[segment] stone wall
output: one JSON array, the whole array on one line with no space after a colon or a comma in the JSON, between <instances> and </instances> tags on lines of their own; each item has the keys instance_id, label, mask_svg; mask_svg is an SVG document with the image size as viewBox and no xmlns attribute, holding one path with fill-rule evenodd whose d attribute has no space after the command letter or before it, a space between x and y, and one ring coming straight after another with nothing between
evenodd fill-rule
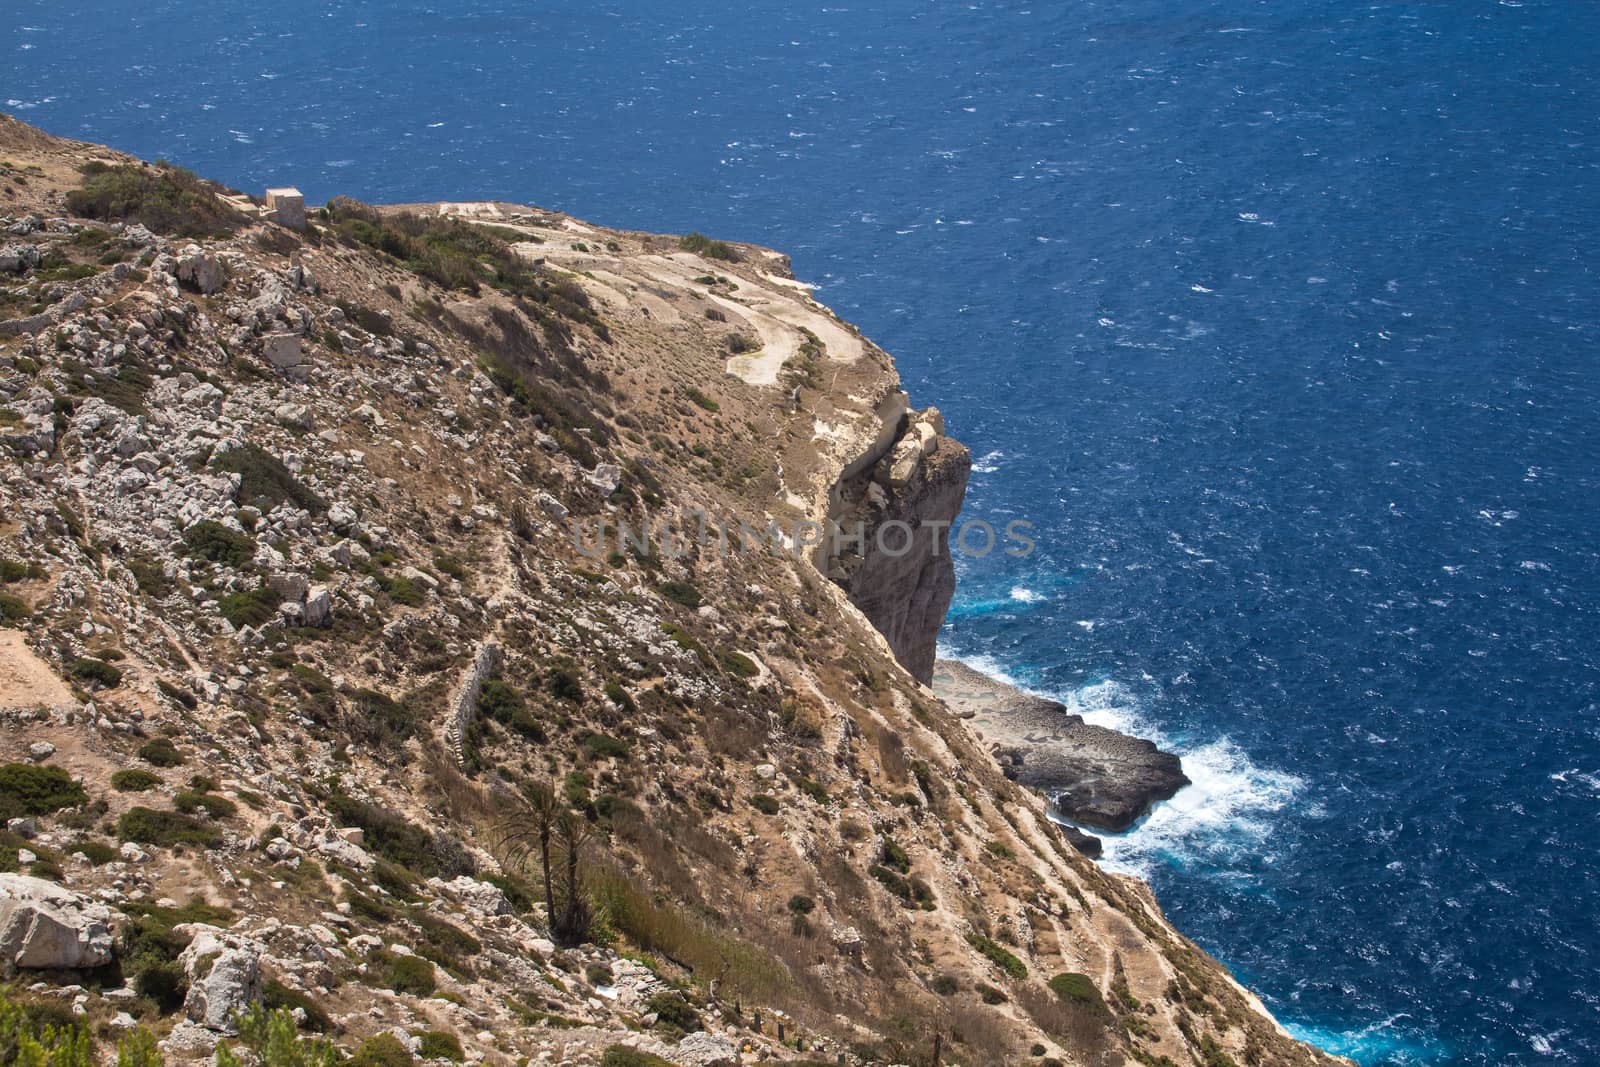
<instances>
[{"instance_id":1,"label":"stone wall","mask_svg":"<svg viewBox=\"0 0 1600 1067\"><path fill-rule=\"evenodd\" d=\"M445 730L445 744L458 765L463 762L465 737L476 716L483 683L497 670L501 662L502 650L498 644L491 641L480 646L469 669L452 692Z\"/></svg>"}]
</instances>

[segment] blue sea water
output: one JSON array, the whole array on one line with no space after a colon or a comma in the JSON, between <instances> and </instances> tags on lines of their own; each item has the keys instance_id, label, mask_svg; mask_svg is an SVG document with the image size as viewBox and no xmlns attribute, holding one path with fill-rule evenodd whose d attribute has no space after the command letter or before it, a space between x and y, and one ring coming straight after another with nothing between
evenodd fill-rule
<instances>
[{"instance_id":1,"label":"blue sea water","mask_svg":"<svg viewBox=\"0 0 1600 1067\"><path fill-rule=\"evenodd\" d=\"M937 402L977 460L968 514L1035 523L1033 556L965 559L945 649L1181 750L1195 785L1108 848L1109 863L1148 876L1177 925L1233 967L1297 1033L1370 1064L1600 1064L1600 580L1599 537L1600 6L1581 0L1336 3L1331 0L739 3L285 0L278 4L9 0L0 11L0 106L53 131L170 159L246 189L295 182L315 201L343 192L378 201L494 197L543 204L611 225L715 234L784 248L823 298L891 350L918 402Z\"/></svg>"}]
</instances>

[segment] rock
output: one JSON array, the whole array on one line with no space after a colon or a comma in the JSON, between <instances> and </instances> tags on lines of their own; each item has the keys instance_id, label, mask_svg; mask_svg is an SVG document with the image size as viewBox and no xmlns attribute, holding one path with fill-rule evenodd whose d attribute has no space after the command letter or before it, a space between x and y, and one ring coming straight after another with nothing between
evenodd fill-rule
<instances>
[{"instance_id":1,"label":"rock","mask_svg":"<svg viewBox=\"0 0 1600 1067\"><path fill-rule=\"evenodd\" d=\"M301 367L303 359L301 338L297 334L283 333L268 336L263 339L263 356L273 367L286 372L294 372Z\"/></svg>"},{"instance_id":2,"label":"rock","mask_svg":"<svg viewBox=\"0 0 1600 1067\"><path fill-rule=\"evenodd\" d=\"M504 894L495 886L468 876L459 876L448 883L436 878L430 880L430 885L451 899L460 903L469 911L481 916L494 916L511 914L513 910Z\"/></svg>"},{"instance_id":3,"label":"rock","mask_svg":"<svg viewBox=\"0 0 1600 1067\"><path fill-rule=\"evenodd\" d=\"M314 628L324 628L332 623L332 604L330 590L325 586L316 586L309 589L303 608L305 625Z\"/></svg>"},{"instance_id":4,"label":"rock","mask_svg":"<svg viewBox=\"0 0 1600 1067\"><path fill-rule=\"evenodd\" d=\"M557 521L564 520L568 514L567 508L553 496L546 492L541 492L535 498L536 505L550 517Z\"/></svg>"},{"instance_id":5,"label":"rock","mask_svg":"<svg viewBox=\"0 0 1600 1067\"><path fill-rule=\"evenodd\" d=\"M205 252L198 245L192 244L185 247L180 254L177 263L177 276L180 282L204 294L212 294L221 290L226 284L227 276L224 266L218 258Z\"/></svg>"},{"instance_id":6,"label":"rock","mask_svg":"<svg viewBox=\"0 0 1600 1067\"><path fill-rule=\"evenodd\" d=\"M300 603L306 598L309 588L308 580L303 575L295 573L273 573L266 578L266 586L282 601Z\"/></svg>"},{"instance_id":7,"label":"rock","mask_svg":"<svg viewBox=\"0 0 1600 1067\"><path fill-rule=\"evenodd\" d=\"M880 465L878 477L893 489L902 489L911 483L921 465L923 454L922 446L915 434L908 434L895 445L886 461Z\"/></svg>"},{"instance_id":8,"label":"rock","mask_svg":"<svg viewBox=\"0 0 1600 1067\"><path fill-rule=\"evenodd\" d=\"M304 404L283 403L274 410L274 417L277 422L286 427L309 431L314 423L310 407Z\"/></svg>"},{"instance_id":9,"label":"rock","mask_svg":"<svg viewBox=\"0 0 1600 1067\"><path fill-rule=\"evenodd\" d=\"M37 823L35 819L30 817L18 817L7 820L6 829L20 837L27 839L33 838L37 832Z\"/></svg>"},{"instance_id":10,"label":"rock","mask_svg":"<svg viewBox=\"0 0 1600 1067\"><path fill-rule=\"evenodd\" d=\"M45 760L54 755L56 749L53 744L43 741L31 743L28 750L29 758L36 762Z\"/></svg>"},{"instance_id":11,"label":"rock","mask_svg":"<svg viewBox=\"0 0 1600 1067\"><path fill-rule=\"evenodd\" d=\"M183 924L174 928L175 933L192 935L192 940L178 958L189 977L190 985L184 1004L185 1013L190 1020L214 1032L231 1035L238 1033L236 1016L261 996L260 958L265 948L259 942L203 924Z\"/></svg>"},{"instance_id":12,"label":"rock","mask_svg":"<svg viewBox=\"0 0 1600 1067\"><path fill-rule=\"evenodd\" d=\"M0 874L0 971L9 976L20 968L44 970L78 970L104 966L114 958L110 910L104 905L45 880L17 874Z\"/></svg>"},{"instance_id":13,"label":"rock","mask_svg":"<svg viewBox=\"0 0 1600 1067\"><path fill-rule=\"evenodd\" d=\"M593 471L586 474L585 479L599 490L602 496L608 497L618 489L622 476L621 468L615 464L603 463L597 465Z\"/></svg>"},{"instance_id":14,"label":"rock","mask_svg":"<svg viewBox=\"0 0 1600 1067\"><path fill-rule=\"evenodd\" d=\"M33 245L21 244L14 244L0 247L0 273L20 273L38 265L41 259L39 251Z\"/></svg>"},{"instance_id":15,"label":"rock","mask_svg":"<svg viewBox=\"0 0 1600 1067\"><path fill-rule=\"evenodd\" d=\"M1062 835L1078 852L1092 859L1097 859L1103 854L1103 843L1100 838L1082 831L1075 827L1068 825L1057 825Z\"/></svg>"},{"instance_id":16,"label":"rock","mask_svg":"<svg viewBox=\"0 0 1600 1067\"><path fill-rule=\"evenodd\" d=\"M684 1067L739 1067L740 1060L736 1047L726 1039L703 1031L697 1031L686 1036L678 1043L672 1058Z\"/></svg>"},{"instance_id":17,"label":"rock","mask_svg":"<svg viewBox=\"0 0 1600 1067\"><path fill-rule=\"evenodd\" d=\"M341 502L333 503L327 513L328 522L337 532L347 535L359 523L359 513L347 503ZM343 542L335 549L342 549L347 555L355 552L348 543Z\"/></svg>"}]
</instances>

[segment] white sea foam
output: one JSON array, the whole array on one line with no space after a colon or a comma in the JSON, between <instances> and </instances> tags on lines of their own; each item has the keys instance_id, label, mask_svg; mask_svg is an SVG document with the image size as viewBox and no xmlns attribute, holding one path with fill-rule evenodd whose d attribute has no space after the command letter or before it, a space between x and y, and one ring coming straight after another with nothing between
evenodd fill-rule
<instances>
[{"instance_id":1,"label":"white sea foam","mask_svg":"<svg viewBox=\"0 0 1600 1067\"><path fill-rule=\"evenodd\" d=\"M996 450L987 453L972 463L972 472L985 474L993 473L999 469L999 460L1005 456L1002 451Z\"/></svg>"},{"instance_id":2,"label":"white sea foam","mask_svg":"<svg viewBox=\"0 0 1600 1067\"><path fill-rule=\"evenodd\" d=\"M1127 834L1103 835L1104 851L1100 864L1108 869L1148 877L1159 865L1208 868L1223 875L1249 857L1272 859L1277 815L1296 802L1306 785L1301 777L1258 765L1230 738L1190 741L1169 737L1148 719L1136 692L1114 680L1097 681L1067 692L1036 691L1008 674L998 662L988 656L962 656L961 662L1000 681L1057 701L1089 723L1152 740L1163 749L1177 753L1192 784L1156 807Z\"/></svg>"},{"instance_id":3,"label":"white sea foam","mask_svg":"<svg viewBox=\"0 0 1600 1067\"><path fill-rule=\"evenodd\" d=\"M1010 596L1012 600L1027 604L1037 603L1046 599L1043 594L1019 585L1013 587L1010 591Z\"/></svg>"}]
</instances>

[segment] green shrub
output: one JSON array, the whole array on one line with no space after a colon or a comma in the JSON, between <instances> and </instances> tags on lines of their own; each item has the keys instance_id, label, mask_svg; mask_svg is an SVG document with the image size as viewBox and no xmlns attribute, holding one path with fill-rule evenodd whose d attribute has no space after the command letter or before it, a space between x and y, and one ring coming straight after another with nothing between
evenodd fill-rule
<instances>
[{"instance_id":1,"label":"green shrub","mask_svg":"<svg viewBox=\"0 0 1600 1067\"><path fill-rule=\"evenodd\" d=\"M183 168L143 164L113 165L95 162L84 165L85 183L67 194L67 208L73 215L101 220L137 222L160 234L184 237L219 237L234 234L243 222L243 217L216 194L214 187Z\"/></svg>"},{"instance_id":2,"label":"green shrub","mask_svg":"<svg viewBox=\"0 0 1600 1067\"><path fill-rule=\"evenodd\" d=\"M45 571L36 564L26 564L8 559L0 559L0 582L8 583L17 582L27 579L40 579L45 577Z\"/></svg>"},{"instance_id":3,"label":"green shrub","mask_svg":"<svg viewBox=\"0 0 1600 1067\"><path fill-rule=\"evenodd\" d=\"M663 596L679 604L691 609L698 608L703 601L697 588L691 583L675 581L668 581L660 584L659 589Z\"/></svg>"},{"instance_id":4,"label":"green shrub","mask_svg":"<svg viewBox=\"0 0 1600 1067\"><path fill-rule=\"evenodd\" d=\"M521 691L500 679L490 679L483 684L479 699L479 710L484 716L509 728L514 732L530 740L541 743L547 739L544 728L529 710Z\"/></svg>"},{"instance_id":5,"label":"green shrub","mask_svg":"<svg viewBox=\"0 0 1600 1067\"><path fill-rule=\"evenodd\" d=\"M120 684L122 677L121 670L102 660L89 657L82 657L75 660L69 668L69 673L76 679L84 683L113 689Z\"/></svg>"},{"instance_id":6,"label":"green shrub","mask_svg":"<svg viewBox=\"0 0 1600 1067\"><path fill-rule=\"evenodd\" d=\"M725 651L720 658L723 669L736 677L748 679L757 676L759 672L759 666L749 656L737 651Z\"/></svg>"},{"instance_id":7,"label":"green shrub","mask_svg":"<svg viewBox=\"0 0 1600 1067\"><path fill-rule=\"evenodd\" d=\"M446 835L430 833L396 813L360 801L341 793L335 793L328 801L329 812L343 826L361 827L365 835L366 847L394 863L427 877L438 876L447 879L473 872L474 866L470 857L458 841Z\"/></svg>"},{"instance_id":8,"label":"green shrub","mask_svg":"<svg viewBox=\"0 0 1600 1067\"><path fill-rule=\"evenodd\" d=\"M219 609L224 618L236 628L263 626L278 615L279 597L266 587L262 586L249 590L225 595L218 602Z\"/></svg>"},{"instance_id":9,"label":"green shrub","mask_svg":"<svg viewBox=\"0 0 1600 1067\"><path fill-rule=\"evenodd\" d=\"M959 984L956 977L946 974L935 977L930 984L932 991L941 996L950 996L959 991Z\"/></svg>"},{"instance_id":10,"label":"green shrub","mask_svg":"<svg viewBox=\"0 0 1600 1067\"><path fill-rule=\"evenodd\" d=\"M398 993L408 993L418 996L430 996L438 988L434 963L420 956L396 956L387 971L386 981L389 988Z\"/></svg>"},{"instance_id":11,"label":"green shrub","mask_svg":"<svg viewBox=\"0 0 1600 1067\"><path fill-rule=\"evenodd\" d=\"M1013 979L1021 980L1027 976L1027 968L1019 958L986 936L974 932L967 935L967 939L970 945L998 966L1005 973Z\"/></svg>"},{"instance_id":12,"label":"green shrub","mask_svg":"<svg viewBox=\"0 0 1600 1067\"><path fill-rule=\"evenodd\" d=\"M89 798L82 785L60 767L11 763L0 766L0 824L10 818L45 814L86 803Z\"/></svg>"},{"instance_id":13,"label":"green shrub","mask_svg":"<svg viewBox=\"0 0 1600 1067\"><path fill-rule=\"evenodd\" d=\"M684 1032L692 1032L701 1029L702 1025L700 1015L679 992L667 990L656 993L649 997L645 1004L646 1011L655 1013L658 1017L659 1023L673 1027Z\"/></svg>"},{"instance_id":14,"label":"green shrub","mask_svg":"<svg viewBox=\"0 0 1600 1067\"><path fill-rule=\"evenodd\" d=\"M253 1004L239 1018L239 1043L251 1052L249 1062L255 1067L336 1067L342 1058L336 1046L325 1038L306 1037L298 1033L293 1008L288 1005L268 1005L264 1001ZM222 1044L217 1050L215 1057L216 1067L242 1067L243 1061L231 1047ZM130 1067L119 1063L116 1067Z\"/></svg>"},{"instance_id":15,"label":"green shrub","mask_svg":"<svg viewBox=\"0 0 1600 1067\"><path fill-rule=\"evenodd\" d=\"M777 815L780 809L780 803L777 798L769 794L758 794L752 797L751 804L760 812L766 815Z\"/></svg>"},{"instance_id":16,"label":"green shrub","mask_svg":"<svg viewBox=\"0 0 1600 1067\"><path fill-rule=\"evenodd\" d=\"M607 1047L600 1062L600 1067L675 1067L671 1062L653 1054L625 1045L618 1044Z\"/></svg>"},{"instance_id":17,"label":"green shrub","mask_svg":"<svg viewBox=\"0 0 1600 1067\"><path fill-rule=\"evenodd\" d=\"M159 737L147 742L137 750L138 757L155 766L167 768L178 766L185 762L185 758L169 738Z\"/></svg>"},{"instance_id":18,"label":"green shrub","mask_svg":"<svg viewBox=\"0 0 1600 1067\"><path fill-rule=\"evenodd\" d=\"M350 694L353 707L351 731L356 737L371 743L397 745L412 737L417 732L418 718L417 710L408 703L396 700L380 691L362 688Z\"/></svg>"},{"instance_id":19,"label":"green shrub","mask_svg":"<svg viewBox=\"0 0 1600 1067\"><path fill-rule=\"evenodd\" d=\"M741 257L735 248L726 242L712 239L699 232L693 232L680 238L679 247L684 250L710 258L736 263Z\"/></svg>"},{"instance_id":20,"label":"green shrub","mask_svg":"<svg viewBox=\"0 0 1600 1067\"><path fill-rule=\"evenodd\" d=\"M1067 972L1056 975L1049 980L1048 986L1062 1001L1090 1006L1105 1011L1105 1005L1099 990L1092 980L1085 973Z\"/></svg>"},{"instance_id":21,"label":"green shrub","mask_svg":"<svg viewBox=\"0 0 1600 1067\"><path fill-rule=\"evenodd\" d=\"M428 592L425 587L404 576L377 575L377 581L391 602L398 605L410 607L422 606Z\"/></svg>"},{"instance_id":22,"label":"green shrub","mask_svg":"<svg viewBox=\"0 0 1600 1067\"><path fill-rule=\"evenodd\" d=\"M720 404L695 387L690 387L685 391L691 401L706 411L714 413L720 410Z\"/></svg>"},{"instance_id":23,"label":"green shrub","mask_svg":"<svg viewBox=\"0 0 1600 1067\"><path fill-rule=\"evenodd\" d=\"M8 593L0 593L0 620L11 622L23 621L31 617L32 609L22 598Z\"/></svg>"},{"instance_id":24,"label":"green shrub","mask_svg":"<svg viewBox=\"0 0 1600 1067\"><path fill-rule=\"evenodd\" d=\"M554 698L577 704L584 700L585 696L580 677L575 669L569 666L555 666L550 669L546 681L546 689Z\"/></svg>"},{"instance_id":25,"label":"green shrub","mask_svg":"<svg viewBox=\"0 0 1600 1067\"><path fill-rule=\"evenodd\" d=\"M250 563L255 554L256 544L253 537L211 520L201 520L184 532L183 541L186 552L191 558L202 559L238 568Z\"/></svg>"},{"instance_id":26,"label":"green shrub","mask_svg":"<svg viewBox=\"0 0 1600 1067\"><path fill-rule=\"evenodd\" d=\"M267 979L262 986L262 1004L268 1011L286 1010L292 1013L297 1009L304 1013L304 1028L317 1033L330 1033L337 1027L334 1021L325 1009L305 993L292 989L275 979Z\"/></svg>"},{"instance_id":27,"label":"green shrub","mask_svg":"<svg viewBox=\"0 0 1600 1067\"><path fill-rule=\"evenodd\" d=\"M451 1033L440 1031L430 1031L422 1034L420 1040L420 1053L423 1059L445 1059L458 1063L465 1059L465 1052L458 1037Z\"/></svg>"},{"instance_id":28,"label":"green shrub","mask_svg":"<svg viewBox=\"0 0 1600 1067\"><path fill-rule=\"evenodd\" d=\"M237 499L239 504L257 507L265 513L286 502L317 515L325 512L327 505L321 497L303 483L273 454L253 444L243 444L213 458L209 466L218 472L239 474L241 478Z\"/></svg>"},{"instance_id":29,"label":"green shrub","mask_svg":"<svg viewBox=\"0 0 1600 1067\"><path fill-rule=\"evenodd\" d=\"M237 814L237 805L227 798L210 793L196 792L181 792L173 798L174 807L181 813L192 814L198 811L213 819L227 818Z\"/></svg>"},{"instance_id":30,"label":"green shrub","mask_svg":"<svg viewBox=\"0 0 1600 1067\"><path fill-rule=\"evenodd\" d=\"M347 1067L415 1067L416 1060L394 1034L384 1032L366 1040L348 1063Z\"/></svg>"},{"instance_id":31,"label":"green shrub","mask_svg":"<svg viewBox=\"0 0 1600 1067\"><path fill-rule=\"evenodd\" d=\"M124 769L113 773L110 779L110 783L114 789L120 792L145 792L161 784L162 780L157 774L140 769Z\"/></svg>"},{"instance_id":32,"label":"green shrub","mask_svg":"<svg viewBox=\"0 0 1600 1067\"><path fill-rule=\"evenodd\" d=\"M117 824L118 837L122 840L143 844L168 847L180 844L185 844L208 848L220 847L221 836L201 821L190 815L175 811L160 811L144 807L134 807L120 817Z\"/></svg>"},{"instance_id":33,"label":"green shrub","mask_svg":"<svg viewBox=\"0 0 1600 1067\"><path fill-rule=\"evenodd\" d=\"M625 758L629 755L630 747L626 742L606 734L590 732L583 737L582 744L594 758Z\"/></svg>"},{"instance_id":34,"label":"green shrub","mask_svg":"<svg viewBox=\"0 0 1600 1067\"><path fill-rule=\"evenodd\" d=\"M1005 992L999 989L984 983L977 983L974 987L975 991L979 993L981 1001L988 1005L997 1005L1005 1003L1010 999Z\"/></svg>"}]
</instances>

